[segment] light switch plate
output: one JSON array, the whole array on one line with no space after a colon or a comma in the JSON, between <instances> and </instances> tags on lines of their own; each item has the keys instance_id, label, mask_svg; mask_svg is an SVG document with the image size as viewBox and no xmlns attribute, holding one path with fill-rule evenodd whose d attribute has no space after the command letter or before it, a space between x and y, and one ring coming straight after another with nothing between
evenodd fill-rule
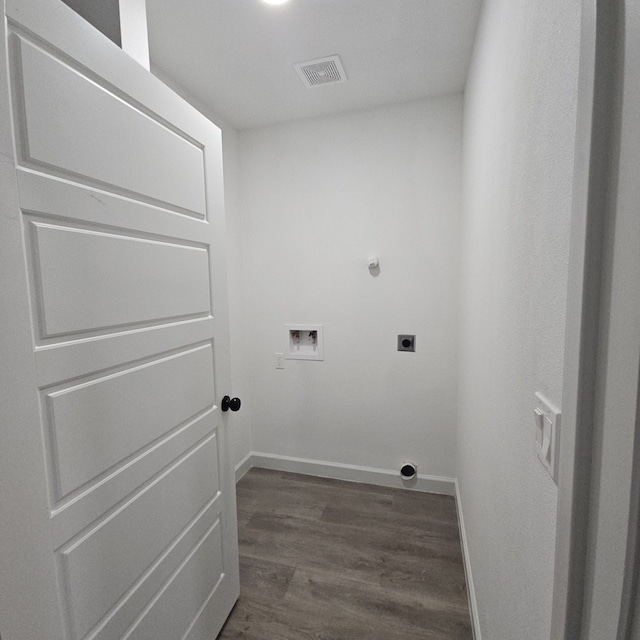
<instances>
[{"instance_id":1,"label":"light switch plate","mask_svg":"<svg viewBox=\"0 0 640 640\"><path fill-rule=\"evenodd\" d=\"M535 432L535 444L538 457L541 462L553 480L557 483L557 470L558 452L559 434L561 419L561 411L556 407L541 394L536 391L536 406L534 410Z\"/></svg>"}]
</instances>

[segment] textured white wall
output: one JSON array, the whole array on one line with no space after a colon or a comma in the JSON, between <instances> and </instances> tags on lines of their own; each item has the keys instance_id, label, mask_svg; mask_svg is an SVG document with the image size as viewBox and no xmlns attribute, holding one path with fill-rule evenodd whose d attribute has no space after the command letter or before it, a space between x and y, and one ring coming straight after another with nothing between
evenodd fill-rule
<instances>
[{"instance_id":1,"label":"textured white wall","mask_svg":"<svg viewBox=\"0 0 640 640\"><path fill-rule=\"evenodd\" d=\"M253 417L253 447L256 451L395 470L404 459L416 460L421 474L453 476L455 462L457 299L461 165L462 99L460 95L240 132L243 258L246 323L244 329L250 364L246 390ZM287 361L285 370L274 369L274 353L285 351L285 323L323 323L325 336L325 361ZM396 352L397 333L417 333L417 353ZM365 261L371 253L380 256L381 274L372 278Z\"/></svg>"},{"instance_id":2,"label":"textured white wall","mask_svg":"<svg viewBox=\"0 0 640 640\"><path fill-rule=\"evenodd\" d=\"M489 640L549 640L557 489L535 456L532 414L535 391L541 391L559 405L562 399L563 350L578 62L580 1L485 0L465 100L463 242L458 441L457 469L483 637Z\"/></svg>"}]
</instances>

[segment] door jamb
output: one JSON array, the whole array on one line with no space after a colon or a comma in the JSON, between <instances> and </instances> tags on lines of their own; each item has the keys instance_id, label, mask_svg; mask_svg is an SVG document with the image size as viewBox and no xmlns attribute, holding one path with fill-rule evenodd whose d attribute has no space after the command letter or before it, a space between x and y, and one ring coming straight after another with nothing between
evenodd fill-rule
<instances>
[{"instance_id":1,"label":"door jamb","mask_svg":"<svg viewBox=\"0 0 640 640\"><path fill-rule=\"evenodd\" d=\"M611 204L612 175L615 171L617 146L617 111L620 105L618 68L623 50L624 34L624 0L582 0L582 14L577 119L570 250L563 392L563 421L561 434L554 586L551 632L551 640L581 640L584 636L583 621L586 615L585 586L589 563L588 553L590 536L593 530L593 507L597 494L594 477L600 454L596 420L596 394L601 378L602 313L607 311L606 293L603 287L602 273L607 257L606 231L616 213Z\"/></svg>"}]
</instances>

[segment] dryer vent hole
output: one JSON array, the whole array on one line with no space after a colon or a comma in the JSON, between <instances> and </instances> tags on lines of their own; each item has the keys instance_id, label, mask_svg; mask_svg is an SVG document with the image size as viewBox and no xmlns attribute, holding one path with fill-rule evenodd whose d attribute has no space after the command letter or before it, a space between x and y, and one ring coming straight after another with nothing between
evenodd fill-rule
<instances>
[{"instance_id":1,"label":"dryer vent hole","mask_svg":"<svg viewBox=\"0 0 640 640\"><path fill-rule=\"evenodd\" d=\"M417 470L416 466L412 463L406 463L401 466L400 472L401 476L404 480L408 480L414 478L417 474Z\"/></svg>"}]
</instances>

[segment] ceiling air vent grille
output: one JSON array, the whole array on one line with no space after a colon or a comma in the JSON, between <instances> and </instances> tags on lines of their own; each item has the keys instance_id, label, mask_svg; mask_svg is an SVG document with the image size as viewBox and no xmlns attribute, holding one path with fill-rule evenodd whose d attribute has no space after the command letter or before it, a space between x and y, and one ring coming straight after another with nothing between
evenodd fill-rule
<instances>
[{"instance_id":1,"label":"ceiling air vent grille","mask_svg":"<svg viewBox=\"0 0 640 640\"><path fill-rule=\"evenodd\" d=\"M328 57L296 64L295 63L294 67L306 86L310 88L330 84L343 82L347 80L345 72L338 55Z\"/></svg>"}]
</instances>

